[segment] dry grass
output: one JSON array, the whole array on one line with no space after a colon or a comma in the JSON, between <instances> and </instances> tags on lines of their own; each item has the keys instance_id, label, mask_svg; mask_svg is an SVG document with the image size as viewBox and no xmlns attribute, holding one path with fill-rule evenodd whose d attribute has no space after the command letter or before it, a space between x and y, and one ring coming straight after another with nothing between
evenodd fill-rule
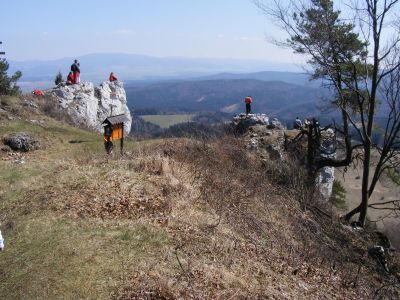
<instances>
[{"instance_id":1,"label":"dry grass","mask_svg":"<svg viewBox=\"0 0 400 300\"><path fill-rule=\"evenodd\" d=\"M6 241L6 251L0 254L0 293L4 299L27 298L165 299L188 298L204 299L247 298L296 299L369 299L375 291L394 276L381 276L376 264L365 255L370 242L368 234L359 235L343 229L335 218L329 218L322 213L328 209L319 205L301 169L294 164L259 160L256 153L247 151L240 140L229 138L199 141L188 139L145 141L139 143L127 142L125 156L114 155L111 159L105 155L100 135L66 126L49 119L45 125L34 124L21 120L0 126L1 135L23 129L40 136L45 148L26 155L26 165L17 166L12 160L0 160L0 216L1 228ZM386 295L396 296L395 291L385 291Z\"/></svg>"},{"instance_id":2,"label":"dry grass","mask_svg":"<svg viewBox=\"0 0 400 300\"><path fill-rule=\"evenodd\" d=\"M154 154L154 146L146 151L151 157L162 154L169 165L170 174L183 188L174 198L167 228L176 246L169 255L168 265L151 273L131 278L130 285L120 290L116 297L122 299L133 299L147 292L158 299L179 298L239 298L243 297L258 298L267 296L273 298L312 298L317 299L342 297L348 299L369 298L380 283L370 275L375 265L365 257L367 246L366 240L344 230L335 220L318 214L322 210L312 198L313 192L303 180L304 174L292 165L261 164L253 155L245 151L239 140L227 139L207 144L190 140L175 140L162 146ZM160 161L146 160L141 169L166 176Z\"/></svg>"}]
</instances>

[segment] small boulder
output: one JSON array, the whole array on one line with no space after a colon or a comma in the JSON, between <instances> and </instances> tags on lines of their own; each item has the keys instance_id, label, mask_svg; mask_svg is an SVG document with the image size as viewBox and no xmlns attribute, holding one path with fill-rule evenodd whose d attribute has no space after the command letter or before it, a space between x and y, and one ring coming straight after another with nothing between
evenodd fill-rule
<instances>
[{"instance_id":1,"label":"small boulder","mask_svg":"<svg viewBox=\"0 0 400 300\"><path fill-rule=\"evenodd\" d=\"M37 109L40 107L33 101L25 100L24 99L23 105L30 108Z\"/></svg>"},{"instance_id":2,"label":"small boulder","mask_svg":"<svg viewBox=\"0 0 400 300\"><path fill-rule=\"evenodd\" d=\"M273 118L269 125L267 125L267 128L270 129L277 129L281 130L285 128L284 127L281 123L277 118Z\"/></svg>"},{"instance_id":3,"label":"small boulder","mask_svg":"<svg viewBox=\"0 0 400 300\"><path fill-rule=\"evenodd\" d=\"M39 149L40 145L39 141L35 138L23 132L19 132L11 135L7 137L5 137L3 141L5 145L9 146L12 150L26 152Z\"/></svg>"}]
</instances>

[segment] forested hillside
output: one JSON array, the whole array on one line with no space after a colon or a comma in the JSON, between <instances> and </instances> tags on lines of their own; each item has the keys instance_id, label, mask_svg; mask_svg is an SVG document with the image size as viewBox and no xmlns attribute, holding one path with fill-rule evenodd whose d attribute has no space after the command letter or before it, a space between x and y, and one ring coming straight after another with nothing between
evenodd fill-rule
<instances>
[{"instance_id":1,"label":"forested hillside","mask_svg":"<svg viewBox=\"0 0 400 300\"><path fill-rule=\"evenodd\" d=\"M324 97L328 97L328 90L303 86L277 81L267 82L259 80L247 79L227 79L222 80L181 81L181 82L158 83L144 86L136 86L126 85L128 104L136 110L156 109L163 112L187 112L210 111L220 111L230 113L236 113L244 111L243 99L249 94L254 98L253 111L267 113L270 115L279 115L281 119L292 118L297 114L303 116L312 116L321 114L318 107Z\"/></svg>"}]
</instances>

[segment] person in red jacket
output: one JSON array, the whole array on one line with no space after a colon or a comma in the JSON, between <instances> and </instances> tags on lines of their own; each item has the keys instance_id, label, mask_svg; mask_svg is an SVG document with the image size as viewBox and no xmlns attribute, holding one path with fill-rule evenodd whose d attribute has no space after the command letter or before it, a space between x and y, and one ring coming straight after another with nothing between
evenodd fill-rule
<instances>
[{"instance_id":1,"label":"person in red jacket","mask_svg":"<svg viewBox=\"0 0 400 300\"><path fill-rule=\"evenodd\" d=\"M73 72L69 72L69 75L68 73L66 84L68 85L72 85L74 82L74 77Z\"/></svg>"},{"instance_id":2,"label":"person in red jacket","mask_svg":"<svg viewBox=\"0 0 400 300\"><path fill-rule=\"evenodd\" d=\"M118 80L116 76L115 76L113 72L111 72L109 77L109 81L111 82L116 81Z\"/></svg>"},{"instance_id":3,"label":"person in red jacket","mask_svg":"<svg viewBox=\"0 0 400 300\"><path fill-rule=\"evenodd\" d=\"M32 92L32 94L36 95L37 96L43 96L43 92L35 88L34 88Z\"/></svg>"},{"instance_id":4,"label":"person in red jacket","mask_svg":"<svg viewBox=\"0 0 400 300\"><path fill-rule=\"evenodd\" d=\"M246 114L247 116L250 112L251 114L251 108L252 98L251 96L247 96L245 99L246 109Z\"/></svg>"}]
</instances>

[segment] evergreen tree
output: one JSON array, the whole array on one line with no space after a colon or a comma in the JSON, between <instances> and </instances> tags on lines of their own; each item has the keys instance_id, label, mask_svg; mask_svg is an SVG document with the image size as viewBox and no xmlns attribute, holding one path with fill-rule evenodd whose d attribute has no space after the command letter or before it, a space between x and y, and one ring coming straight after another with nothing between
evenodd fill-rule
<instances>
[{"instance_id":1,"label":"evergreen tree","mask_svg":"<svg viewBox=\"0 0 400 300\"><path fill-rule=\"evenodd\" d=\"M63 77L60 71L59 71L55 78L55 85L57 85L61 83L62 81L63 83Z\"/></svg>"},{"instance_id":2,"label":"evergreen tree","mask_svg":"<svg viewBox=\"0 0 400 300\"><path fill-rule=\"evenodd\" d=\"M10 78L7 74L7 70L9 69L9 65L6 59L0 59L0 95L18 95L22 92L17 84L17 81L21 78L22 74L20 71L15 72Z\"/></svg>"},{"instance_id":3,"label":"evergreen tree","mask_svg":"<svg viewBox=\"0 0 400 300\"><path fill-rule=\"evenodd\" d=\"M362 183L360 204L345 216L348 220L359 212L359 221L363 226L366 220L368 207L377 209L378 203L369 204L369 200L375 189L377 183L383 172L400 167L399 153L395 150L400 148L400 27L397 13L400 0L369 0L357 1L345 0L336 5L354 9L355 14L351 21L340 20L341 12L334 9L334 2L330 0L283 1L275 0L254 0L259 7L287 32L290 38L286 41L280 43L293 49L295 53L307 55L308 63L313 69L312 77L325 79L336 93L336 97L332 102L342 114L341 128L336 128L344 135L346 156L344 160L328 159L320 159L314 162L317 168L325 166L347 166L356 157L362 160ZM383 141L380 145L373 143L376 108L381 101L386 104L387 114L386 123L383 127ZM393 210L398 211L399 199L384 203L393 206ZM351 155L355 149L362 155ZM372 159L373 151L377 154L374 163ZM350 135L349 126L351 125L354 137Z\"/></svg>"}]
</instances>

